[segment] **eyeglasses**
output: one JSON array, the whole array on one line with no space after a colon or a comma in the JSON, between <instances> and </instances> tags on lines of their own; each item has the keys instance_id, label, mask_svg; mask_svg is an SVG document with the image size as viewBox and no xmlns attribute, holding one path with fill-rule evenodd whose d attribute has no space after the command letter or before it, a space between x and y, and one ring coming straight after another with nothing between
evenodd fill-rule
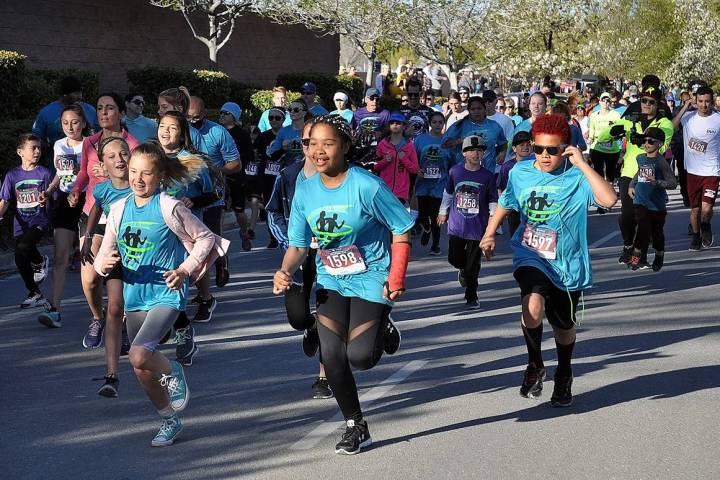
<instances>
[{"instance_id":1,"label":"eyeglasses","mask_svg":"<svg viewBox=\"0 0 720 480\"><path fill-rule=\"evenodd\" d=\"M419 97L420 95L419 91L418 93L412 93L408 92L407 95L409 97Z\"/></svg>"},{"instance_id":2,"label":"eyeglasses","mask_svg":"<svg viewBox=\"0 0 720 480\"><path fill-rule=\"evenodd\" d=\"M379 96L375 95L374 95L367 97L369 99L367 100L376 101L379 99Z\"/></svg>"},{"instance_id":3,"label":"eyeglasses","mask_svg":"<svg viewBox=\"0 0 720 480\"><path fill-rule=\"evenodd\" d=\"M280 121L284 120L284 117L280 116L268 116L268 119L271 121Z\"/></svg>"},{"instance_id":4,"label":"eyeglasses","mask_svg":"<svg viewBox=\"0 0 720 480\"><path fill-rule=\"evenodd\" d=\"M551 156L555 156L560 154L564 151L566 146L562 144L557 146L545 146L536 144L532 146L535 154L540 155L546 152Z\"/></svg>"},{"instance_id":5,"label":"eyeglasses","mask_svg":"<svg viewBox=\"0 0 720 480\"><path fill-rule=\"evenodd\" d=\"M642 98L641 101L642 104L652 106L656 105L656 100L649 98Z\"/></svg>"},{"instance_id":6,"label":"eyeglasses","mask_svg":"<svg viewBox=\"0 0 720 480\"><path fill-rule=\"evenodd\" d=\"M650 138L645 138L644 143L645 144L653 146L658 145L660 142L658 140Z\"/></svg>"},{"instance_id":7,"label":"eyeglasses","mask_svg":"<svg viewBox=\"0 0 720 480\"><path fill-rule=\"evenodd\" d=\"M220 115L233 115L229 112L224 110L221 110L220 113Z\"/></svg>"},{"instance_id":8,"label":"eyeglasses","mask_svg":"<svg viewBox=\"0 0 720 480\"><path fill-rule=\"evenodd\" d=\"M496 111L502 111L506 109L506 107L501 105L497 105L495 108Z\"/></svg>"},{"instance_id":9,"label":"eyeglasses","mask_svg":"<svg viewBox=\"0 0 720 480\"><path fill-rule=\"evenodd\" d=\"M301 141L302 145L306 147L309 147L310 143L310 138L302 138Z\"/></svg>"},{"instance_id":10,"label":"eyeglasses","mask_svg":"<svg viewBox=\"0 0 720 480\"><path fill-rule=\"evenodd\" d=\"M395 120L392 120L388 122L388 125L402 125L403 123L403 122Z\"/></svg>"},{"instance_id":11,"label":"eyeglasses","mask_svg":"<svg viewBox=\"0 0 720 480\"><path fill-rule=\"evenodd\" d=\"M306 110L304 108L298 107L293 107L295 108L291 108L288 110L292 113L296 113L303 112Z\"/></svg>"},{"instance_id":12,"label":"eyeglasses","mask_svg":"<svg viewBox=\"0 0 720 480\"><path fill-rule=\"evenodd\" d=\"M135 99L130 102L132 103L139 106L145 104L144 100Z\"/></svg>"}]
</instances>

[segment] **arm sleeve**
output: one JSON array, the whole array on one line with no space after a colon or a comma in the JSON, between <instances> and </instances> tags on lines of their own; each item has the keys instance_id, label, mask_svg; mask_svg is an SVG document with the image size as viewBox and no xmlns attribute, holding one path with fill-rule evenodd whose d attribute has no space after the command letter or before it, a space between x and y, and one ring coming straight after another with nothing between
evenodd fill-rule
<instances>
[{"instance_id":1,"label":"arm sleeve","mask_svg":"<svg viewBox=\"0 0 720 480\"><path fill-rule=\"evenodd\" d=\"M419 171L418 157L414 147L411 144L410 148L405 149L407 154L400 160L406 168L410 174L415 174Z\"/></svg>"},{"instance_id":2,"label":"arm sleeve","mask_svg":"<svg viewBox=\"0 0 720 480\"><path fill-rule=\"evenodd\" d=\"M282 188L282 175L277 175L275 179L273 190L266 207L268 215L268 224L270 231L284 249L288 249L288 223L284 216Z\"/></svg>"},{"instance_id":3,"label":"arm sleeve","mask_svg":"<svg viewBox=\"0 0 720 480\"><path fill-rule=\"evenodd\" d=\"M498 204L502 207L506 209L511 210L520 211L520 205L514 193L513 179L516 174L517 170L516 169L512 169L509 174L508 178L508 182L506 187L503 193L498 200Z\"/></svg>"},{"instance_id":4,"label":"arm sleeve","mask_svg":"<svg viewBox=\"0 0 720 480\"><path fill-rule=\"evenodd\" d=\"M275 138L266 149L266 155L271 156L278 151L282 151L282 145L284 138L284 130L281 129L278 134Z\"/></svg>"},{"instance_id":5,"label":"arm sleeve","mask_svg":"<svg viewBox=\"0 0 720 480\"><path fill-rule=\"evenodd\" d=\"M661 157L658 163L663 172L665 179L658 182L658 185L668 190L672 190L678 187L678 182L670 166L666 160Z\"/></svg>"},{"instance_id":6,"label":"arm sleeve","mask_svg":"<svg viewBox=\"0 0 720 480\"><path fill-rule=\"evenodd\" d=\"M449 209L451 205L453 198L453 194L443 190L443 195L438 213L438 215L447 215Z\"/></svg>"},{"instance_id":7,"label":"arm sleeve","mask_svg":"<svg viewBox=\"0 0 720 480\"><path fill-rule=\"evenodd\" d=\"M221 132L221 141L220 143L221 151L224 163L226 164L232 161L240 160L240 155L235 141L227 130L223 127L218 127L223 129L217 131Z\"/></svg>"},{"instance_id":8,"label":"arm sleeve","mask_svg":"<svg viewBox=\"0 0 720 480\"><path fill-rule=\"evenodd\" d=\"M665 136L665 140L660 150L661 154L665 152L670 146L674 132L674 127L671 121L665 118L660 121L659 127L663 130Z\"/></svg>"},{"instance_id":9,"label":"arm sleeve","mask_svg":"<svg viewBox=\"0 0 720 480\"><path fill-rule=\"evenodd\" d=\"M193 246L187 257L178 268L182 268L191 276L199 269L206 258L212 251L215 245L215 236L202 221L195 217L185 205L180 202L175 207L172 214L175 221L184 229L186 233L193 241Z\"/></svg>"},{"instance_id":10,"label":"arm sleeve","mask_svg":"<svg viewBox=\"0 0 720 480\"><path fill-rule=\"evenodd\" d=\"M268 130L270 130L271 126L270 126L268 118L269 114L269 110L265 110L261 115L260 119L257 126L260 131L260 132L264 132Z\"/></svg>"}]
</instances>

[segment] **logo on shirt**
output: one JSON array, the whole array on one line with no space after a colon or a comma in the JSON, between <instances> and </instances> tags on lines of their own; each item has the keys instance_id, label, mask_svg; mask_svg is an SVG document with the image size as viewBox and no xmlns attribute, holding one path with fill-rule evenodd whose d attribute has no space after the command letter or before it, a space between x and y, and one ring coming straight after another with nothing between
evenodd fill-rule
<instances>
[{"instance_id":1,"label":"logo on shirt","mask_svg":"<svg viewBox=\"0 0 720 480\"><path fill-rule=\"evenodd\" d=\"M483 184L475 182L466 182L457 183L455 190L455 205L457 212L461 214L463 217L470 218L477 216L480 210L480 192Z\"/></svg>"},{"instance_id":2,"label":"logo on shirt","mask_svg":"<svg viewBox=\"0 0 720 480\"><path fill-rule=\"evenodd\" d=\"M307 219L315 238L316 237L319 248L327 248L334 242L352 233L354 230L351 226L347 224L345 219L349 206L345 205L329 205L317 209L308 216Z\"/></svg>"},{"instance_id":3,"label":"logo on shirt","mask_svg":"<svg viewBox=\"0 0 720 480\"><path fill-rule=\"evenodd\" d=\"M523 203L522 207L527 213L528 221L537 224L547 223L551 218L561 210L562 204L553 198L552 194L555 189L546 187L539 186L529 190L529 195Z\"/></svg>"},{"instance_id":4,"label":"logo on shirt","mask_svg":"<svg viewBox=\"0 0 720 480\"><path fill-rule=\"evenodd\" d=\"M137 222L130 222L123 224L124 229L120 234L118 243L124 253L123 265L130 271L136 272L142 264L142 260L145 253L153 251L155 247L154 243L147 240L147 234L143 233L143 229L149 228L153 225L159 225L159 222L153 222L139 221Z\"/></svg>"}]
</instances>

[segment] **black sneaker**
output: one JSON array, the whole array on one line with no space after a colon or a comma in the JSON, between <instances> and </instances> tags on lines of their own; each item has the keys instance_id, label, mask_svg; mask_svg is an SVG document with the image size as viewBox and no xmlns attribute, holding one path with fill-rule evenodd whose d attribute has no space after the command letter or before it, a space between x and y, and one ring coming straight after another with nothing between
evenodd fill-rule
<instances>
[{"instance_id":1,"label":"black sneaker","mask_svg":"<svg viewBox=\"0 0 720 480\"><path fill-rule=\"evenodd\" d=\"M629 265L632 254L633 248L632 246L624 246L622 250L621 254L618 260L618 263L621 264Z\"/></svg>"},{"instance_id":2,"label":"black sneaker","mask_svg":"<svg viewBox=\"0 0 720 480\"><path fill-rule=\"evenodd\" d=\"M131 346L128 335L125 323L123 321L122 336L120 354L122 356L124 356L128 354Z\"/></svg>"},{"instance_id":3,"label":"black sneaker","mask_svg":"<svg viewBox=\"0 0 720 480\"><path fill-rule=\"evenodd\" d=\"M441 251L439 247L440 246L432 246L428 255L437 256L441 255Z\"/></svg>"},{"instance_id":4,"label":"black sneaker","mask_svg":"<svg viewBox=\"0 0 720 480\"><path fill-rule=\"evenodd\" d=\"M193 348L188 355L182 358L176 358L176 361L180 364L184 366L189 366L193 365L193 361L194 357L200 348L195 344L193 344Z\"/></svg>"},{"instance_id":5,"label":"black sneaker","mask_svg":"<svg viewBox=\"0 0 720 480\"><path fill-rule=\"evenodd\" d=\"M458 281L461 287L466 288L466 282L465 273L463 269L460 269L458 272Z\"/></svg>"},{"instance_id":6,"label":"black sneaker","mask_svg":"<svg viewBox=\"0 0 720 480\"><path fill-rule=\"evenodd\" d=\"M384 349L385 353L391 355L395 354L398 350L400 346L401 342L401 336L400 332L396 327L392 320L392 316L388 315L387 323L386 323L384 335Z\"/></svg>"},{"instance_id":7,"label":"black sneaker","mask_svg":"<svg viewBox=\"0 0 720 480\"><path fill-rule=\"evenodd\" d=\"M423 231L422 233L420 242L422 246L427 246L429 242L431 234L430 230L425 230L423 226Z\"/></svg>"},{"instance_id":8,"label":"black sneaker","mask_svg":"<svg viewBox=\"0 0 720 480\"><path fill-rule=\"evenodd\" d=\"M318 332L316 326L305 330L303 336L302 346L304 354L308 357L314 357L318 350L319 346L319 337Z\"/></svg>"},{"instance_id":9,"label":"black sneaker","mask_svg":"<svg viewBox=\"0 0 720 480\"><path fill-rule=\"evenodd\" d=\"M255 238L255 234L254 230L248 228L247 235L250 240L254 240Z\"/></svg>"},{"instance_id":10,"label":"black sneaker","mask_svg":"<svg viewBox=\"0 0 720 480\"><path fill-rule=\"evenodd\" d=\"M691 240L690 246L689 247L689 251L701 251L702 247L701 238L699 234L694 234Z\"/></svg>"},{"instance_id":11,"label":"black sneaker","mask_svg":"<svg viewBox=\"0 0 720 480\"><path fill-rule=\"evenodd\" d=\"M664 253L663 255L659 255L656 253L652 264L652 268L654 272L656 272L660 271L663 265L664 261Z\"/></svg>"},{"instance_id":12,"label":"black sneaker","mask_svg":"<svg viewBox=\"0 0 720 480\"><path fill-rule=\"evenodd\" d=\"M175 330L176 358L178 361L192 354L195 349L194 334L194 328L189 325L186 327Z\"/></svg>"},{"instance_id":13,"label":"black sneaker","mask_svg":"<svg viewBox=\"0 0 720 480\"><path fill-rule=\"evenodd\" d=\"M270 242L269 243L266 248L269 249L276 249L279 247L279 243L278 242L275 238L271 238Z\"/></svg>"},{"instance_id":14,"label":"black sneaker","mask_svg":"<svg viewBox=\"0 0 720 480\"><path fill-rule=\"evenodd\" d=\"M336 444L335 453L339 454L352 455L359 453L361 449L372 445L372 440L370 436L367 424L364 420L357 422L352 420L347 420L346 425L346 429L340 442Z\"/></svg>"},{"instance_id":15,"label":"black sneaker","mask_svg":"<svg viewBox=\"0 0 720 480\"><path fill-rule=\"evenodd\" d=\"M545 379L546 373L544 368L537 368L529 365L525 370L523 382L520 389L520 395L525 398L536 398L541 396L543 387L543 380Z\"/></svg>"},{"instance_id":16,"label":"black sneaker","mask_svg":"<svg viewBox=\"0 0 720 480\"><path fill-rule=\"evenodd\" d=\"M95 381L104 380L104 384L97 390L98 395L103 396L109 398L118 398L119 380L115 374L109 374L103 377L95 378L92 380Z\"/></svg>"},{"instance_id":17,"label":"black sneaker","mask_svg":"<svg viewBox=\"0 0 720 480\"><path fill-rule=\"evenodd\" d=\"M481 308L477 299L469 299L467 300L466 301L465 308L469 310L475 310Z\"/></svg>"},{"instance_id":18,"label":"black sneaker","mask_svg":"<svg viewBox=\"0 0 720 480\"><path fill-rule=\"evenodd\" d=\"M313 390L313 399L328 399L333 397L333 392L329 385L327 378L323 377L318 377L312 386Z\"/></svg>"},{"instance_id":19,"label":"black sneaker","mask_svg":"<svg viewBox=\"0 0 720 480\"><path fill-rule=\"evenodd\" d=\"M709 248L713 246L714 240L710 223L701 224L701 244L703 248Z\"/></svg>"},{"instance_id":20,"label":"black sneaker","mask_svg":"<svg viewBox=\"0 0 720 480\"><path fill-rule=\"evenodd\" d=\"M220 260L216 265L216 276L215 274L216 285L218 288L222 288L227 285L230 277L229 270L229 261L227 256L223 256Z\"/></svg>"},{"instance_id":21,"label":"black sneaker","mask_svg":"<svg viewBox=\"0 0 720 480\"><path fill-rule=\"evenodd\" d=\"M573 378L572 373L568 376L560 376L556 374L554 380L554 386L553 393L551 397L550 404L553 407L568 407L572 405L573 401L571 390Z\"/></svg>"},{"instance_id":22,"label":"black sneaker","mask_svg":"<svg viewBox=\"0 0 720 480\"><path fill-rule=\"evenodd\" d=\"M212 295L209 299L200 301L197 312L194 318L193 317L193 322L200 323L206 323L210 321L212 317L212 313L217 305L217 301Z\"/></svg>"}]
</instances>

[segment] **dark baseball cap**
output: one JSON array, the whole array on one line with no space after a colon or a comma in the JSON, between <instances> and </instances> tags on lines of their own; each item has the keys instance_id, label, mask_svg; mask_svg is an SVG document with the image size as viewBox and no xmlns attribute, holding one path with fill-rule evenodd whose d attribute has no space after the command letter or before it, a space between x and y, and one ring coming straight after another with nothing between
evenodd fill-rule
<instances>
[{"instance_id":1,"label":"dark baseball cap","mask_svg":"<svg viewBox=\"0 0 720 480\"><path fill-rule=\"evenodd\" d=\"M659 128L655 127L650 127L645 130L644 134L643 134L645 138L650 138L659 141L661 144L665 142L665 134L663 130Z\"/></svg>"},{"instance_id":2,"label":"dark baseball cap","mask_svg":"<svg viewBox=\"0 0 720 480\"><path fill-rule=\"evenodd\" d=\"M380 92L377 88L371 87L366 90L365 95L367 97L376 96L380 96Z\"/></svg>"},{"instance_id":3,"label":"dark baseball cap","mask_svg":"<svg viewBox=\"0 0 720 480\"><path fill-rule=\"evenodd\" d=\"M307 92L310 93L316 93L317 89L316 85L314 83L310 82L306 82L301 86L301 91Z\"/></svg>"},{"instance_id":4,"label":"dark baseball cap","mask_svg":"<svg viewBox=\"0 0 720 480\"><path fill-rule=\"evenodd\" d=\"M694 79L689 82L688 89L691 93L695 93L699 88L708 86L708 84L705 80L699 79Z\"/></svg>"},{"instance_id":5,"label":"dark baseball cap","mask_svg":"<svg viewBox=\"0 0 720 480\"><path fill-rule=\"evenodd\" d=\"M518 131L514 136L512 140L512 146L515 146L520 144L523 143L531 141L531 137L530 132L524 131Z\"/></svg>"}]
</instances>

